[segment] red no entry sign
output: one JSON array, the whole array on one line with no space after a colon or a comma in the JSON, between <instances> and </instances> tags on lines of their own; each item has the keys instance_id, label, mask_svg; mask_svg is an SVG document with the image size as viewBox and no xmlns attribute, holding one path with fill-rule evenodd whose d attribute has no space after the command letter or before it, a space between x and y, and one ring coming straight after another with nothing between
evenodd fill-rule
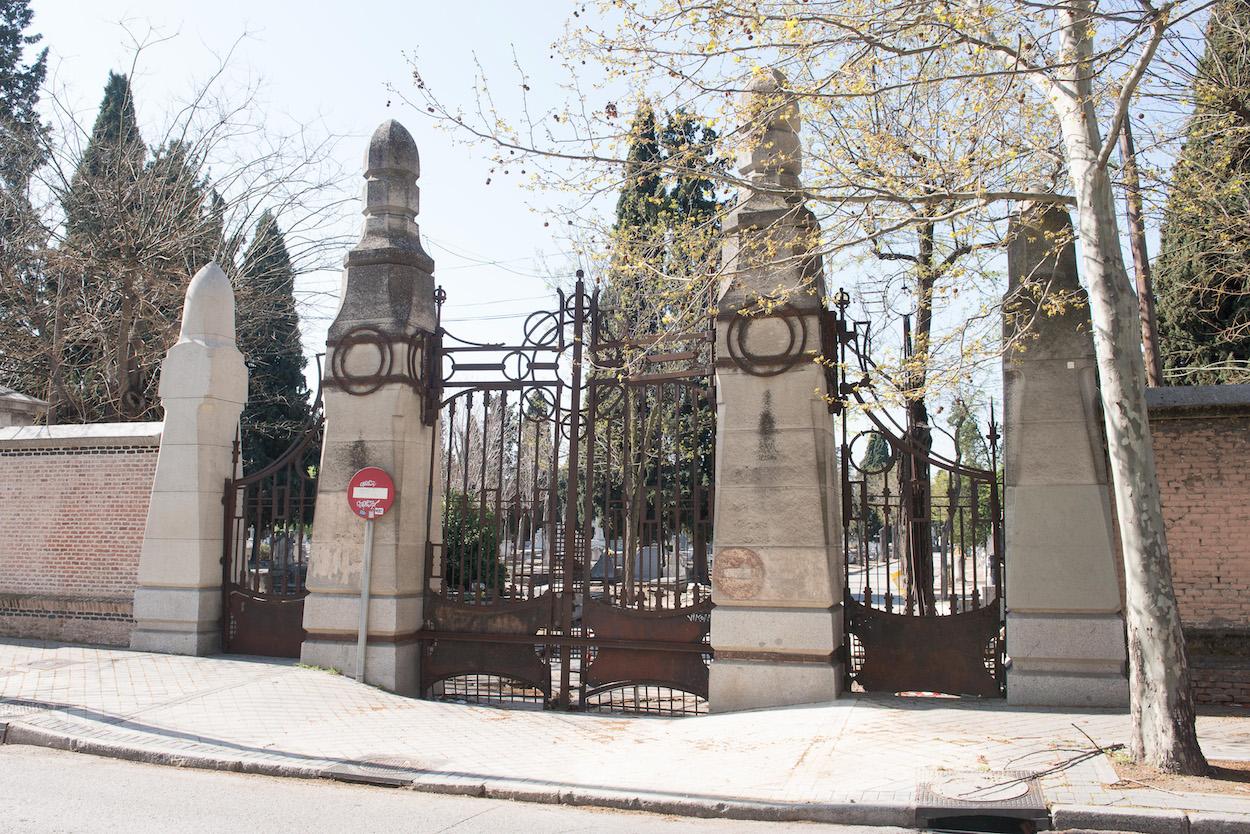
<instances>
[{"instance_id":1,"label":"red no entry sign","mask_svg":"<svg viewBox=\"0 0 1250 834\"><path fill-rule=\"evenodd\" d=\"M365 467L355 473L349 483L347 493L348 503L354 513L362 518L371 519L379 517L392 507L395 499L395 488L392 478L383 470L376 467Z\"/></svg>"}]
</instances>

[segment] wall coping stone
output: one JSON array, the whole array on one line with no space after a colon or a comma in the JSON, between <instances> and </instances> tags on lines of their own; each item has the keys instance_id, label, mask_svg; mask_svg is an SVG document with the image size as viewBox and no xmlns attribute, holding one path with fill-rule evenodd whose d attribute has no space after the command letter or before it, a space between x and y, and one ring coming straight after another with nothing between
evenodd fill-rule
<instances>
[{"instance_id":1,"label":"wall coping stone","mask_svg":"<svg viewBox=\"0 0 1250 834\"><path fill-rule=\"evenodd\" d=\"M1149 414L1152 419L1175 419L1218 414L1243 413L1250 414L1250 384L1219 385L1167 386L1146 389L1146 397Z\"/></svg>"},{"instance_id":2,"label":"wall coping stone","mask_svg":"<svg viewBox=\"0 0 1250 834\"><path fill-rule=\"evenodd\" d=\"M52 449L139 446L159 447L164 422L105 423L40 426L23 426L0 428L0 450L48 448Z\"/></svg>"}]
</instances>

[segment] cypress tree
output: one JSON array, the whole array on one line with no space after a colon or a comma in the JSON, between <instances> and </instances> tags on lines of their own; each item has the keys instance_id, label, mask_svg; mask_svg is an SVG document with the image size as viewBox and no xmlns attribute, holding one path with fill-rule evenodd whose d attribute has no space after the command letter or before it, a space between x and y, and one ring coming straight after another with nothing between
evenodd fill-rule
<instances>
[{"instance_id":1,"label":"cypress tree","mask_svg":"<svg viewBox=\"0 0 1250 834\"><path fill-rule=\"evenodd\" d=\"M28 0L0 0L0 273L5 277L0 282L0 382L28 394L43 395L50 365L56 285L45 274L42 252L48 238L28 198L31 177L45 159L43 146L48 130L36 114L40 88L46 74L46 47L29 63L24 62L26 48L40 42L41 35L25 33L33 20Z\"/></svg>"},{"instance_id":2,"label":"cypress tree","mask_svg":"<svg viewBox=\"0 0 1250 834\"><path fill-rule=\"evenodd\" d=\"M47 48L42 49L30 64L23 63L25 49L41 41L41 35L24 33L32 21L33 14L29 7L29 0L0 0L0 137L0 176L7 191L23 194L35 168L44 158L42 144L48 129L41 121L37 112L40 88L46 76Z\"/></svg>"},{"instance_id":3,"label":"cypress tree","mask_svg":"<svg viewBox=\"0 0 1250 834\"><path fill-rule=\"evenodd\" d=\"M718 203L715 199L713 173L723 164L712 155L716 133L682 111L668 115L662 127L649 105L642 106L631 127L625 177L616 208L612 266L604 293L607 305L629 319L630 336L657 330L670 306L665 300L664 278L690 279L703 271L715 237Z\"/></svg>"},{"instance_id":4,"label":"cypress tree","mask_svg":"<svg viewBox=\"0 0 1250 834\"><path fill-rule=\"evenodd\" d=\"M249 369L249 398L241 417L243 458L246 472L257 471L279 457L301 434L308 425L311 414L304 372L306 361L303 355L294 295L294 272L283 234L273 216L266 211L259 219L254 236L246 250L236 280L236 294L238 301L238 342Z\"/></svg>"},{"instance_id":5,"label":"cypress tree","mask_svg":"<svg viewBox=\"0 0 1250 834\"><path fill-rule=\"evenodd\" d=\"M1213 8L1208 25L1206 50L1199 62L1194 84L1195 110L1187 127L1186 140L1176 163L1155 271L1160 348L1166 377L1175 383L1204 384L1250 381L1250 0L1226 0Z\"/></svg>"},{"instance_id":6,"label":"cypress tree","mask_svg":"<svg viewBox=\"0 0 1250 834\"><path fill-rule=\"evenodd\" d=\"M90 238L92 243L104 243L110 228L121 223L137 196L134 184L140 179L146 156L146 149L138 127L132 91L127 76L110 71L90 139L73 177L65 205L67 234L69 238Z\"/></svg>"}]
</instances>

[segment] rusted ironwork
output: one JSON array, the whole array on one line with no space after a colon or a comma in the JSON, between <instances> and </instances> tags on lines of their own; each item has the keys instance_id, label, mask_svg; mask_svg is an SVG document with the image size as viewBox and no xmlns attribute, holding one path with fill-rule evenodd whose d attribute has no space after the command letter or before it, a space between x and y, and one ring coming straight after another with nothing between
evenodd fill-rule
<instances>
[{"instance_id":1,"label":"rusted ironwork","mask_svg":"<svg viewBox=\"0 0 1250 834\"><path fill-rule=\"evenodd\" d=\"M225 652L287 657L298 657L304 637L303 612L312 524L317 492L316 470L324 423L319 390L308 426L282 455L259 471L226 480L223 497L224 518L222 643ZM238 437L234 444L234 470L238 471L241 449Z\"/></svg>"},{"instance_id":2,"label":"rusted ironwork","mask_svg":"<svg viewBox=\"0 0 1250 834\"><path fill-rule=\"evenodd\" d=\"M785 302L767 311L747 310L722 316L726 321L726 346L729 354L727 362L753 376L770 377L783 373L805 359L812 360L815 345L809 345L808 320L811 315ZM786 329L785 344L772 352L764 353L752 349L749 344L749 333L757 324L778 322Z\"/></svg>"},{"instance_id":3,"label":"rusted ironwork","mask_svg":"<svg viewBox=\"0 0 1250 834\"><path fill-rule=\"evenodd\" d=\"M559 293L555 307L529 315L518 344L487 344L460 339L441 331L442 448L431 462L441 487L429 497L431 527L441 521L441 539L428 552L421 685L426 696L557 708L686 714L706 710L710 597L711 489L714 401L711 391L713 342L711 326L695 333L617 334L626 317L601 307L598 293L588 295L580 273L572 294Z\"/></svg>"},{"instance_id":4,"label":"rusted ironwork","mask_svg":"<svg viewBox=\"0 0 1250 834\"><path fill-rule=\"evenodd\" d=\"M943 430L929 423L923 409L902 406L902 420L876 399L866 322L851 321L847 315L848 300L840 293L837 308L824 319L826 360L833 358L842 380L835 390L841 441L843 544L846 556L846 627L848 646L847 684L869 691L914 691L994 697L1004 694L1003 510L998 459L999 432L991 405L989 426L979 449L985 469L961 458L960 439L951 434L954 458L935 452L930 437ZM850 427L852 405L867 427L857 430Z\"/></svg>"},{"instance_id":5,"label":"rusted ironwork","mask_svg":"<svg viewBox=\"0 0 1250 834\"><path fill-rule=\"evenodd\" d=\"M409 386L421 397L423 422L431 426L437 421L442 376L439 364L442 355L441 330L437 325L434 331L418 329L410 333L391 333L370 325L359 325L338 338L327 340L330 356L327 377L323 384L355 396L368 396L387 384L397 383ZM435 295L436 307L440 311L445 295L440 288Z\"/></svg>"}]
</instances>

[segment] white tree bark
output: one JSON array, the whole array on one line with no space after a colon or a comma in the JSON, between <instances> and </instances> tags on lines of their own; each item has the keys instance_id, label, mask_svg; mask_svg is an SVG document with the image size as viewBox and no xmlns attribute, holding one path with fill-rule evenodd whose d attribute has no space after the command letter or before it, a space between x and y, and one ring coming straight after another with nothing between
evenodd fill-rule
<instances>
[{"instance_id":1,"label":"white tree bark","mask_svg":"<svg viewBox=\"0 0 1250 834\"><path fill-rule=\"evenodd\" d=\"M1130 694L1133 725L1131 752L1135 759L1165 771L1201 774L1208 768L1198 743L1181 622L1176 604L1146 406L1138 306L1122 256L1114 201L1086 64L1091 52L1089 2L1072 2L1060 13L1065 55L1075 58L1071 74L1046 90L1059 118L1077 205L1082 270L1087 283L1110 466L1125 567Z\"/></svg>"}]
</instances>

